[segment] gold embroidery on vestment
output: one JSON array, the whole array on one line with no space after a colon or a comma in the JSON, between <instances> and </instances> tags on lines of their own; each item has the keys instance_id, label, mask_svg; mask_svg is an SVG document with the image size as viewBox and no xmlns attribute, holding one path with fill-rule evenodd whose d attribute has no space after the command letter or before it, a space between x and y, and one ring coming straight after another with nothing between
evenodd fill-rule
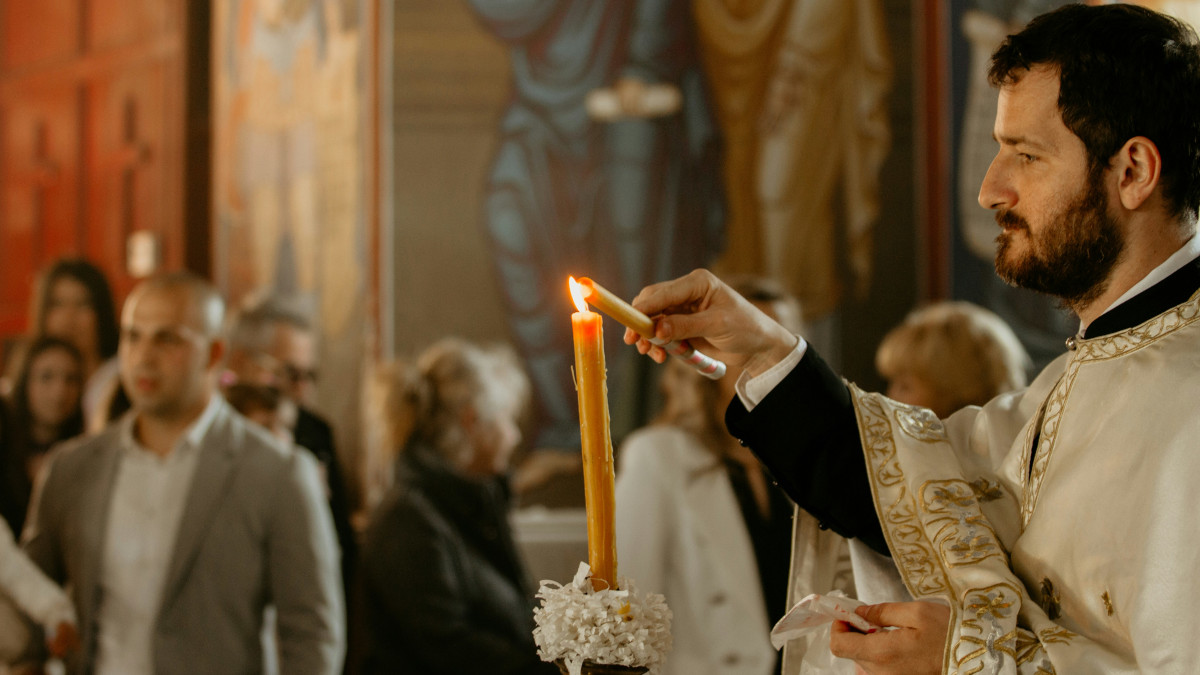
<instances>
[{"instance_id":1,"label":"gold embroidery on vestment","mask_svg":"<svg viewBox=\"0 0 1200 675\"><path fill-rule=\"evenodd\" d=\"M1066 644L1076 637L1075 633L1067 629L1060 626L1055 626L1051 628L1044 629L1039 633L1039 637L1042 643L1051 643Z\"/></svg>"},{"instance_id":2,"label":"gold embroidery on vestment","mask_svg":"<svg viewBox=\"0 0 1200 675\"><path fill-rule=\"evenodd\" d=\"M1019 672L1029 672L1023 666L1038 660L1037 666L1051 668L1041 644L1031 631L1016 626L1017 616L1024 596L1020 590L1007 582L980 589L973 589L964 594L961 604L965 617L960 626L958 639L953 647L958 673L975 673L995 670L1007 655L1017 664Z\"/></svg>"},{"instance_id":3,"label":"gold embroidery on vestment","mask_svg":"<svg viewBox=\"0 0 1200 675\"><path fill-rule=\"evenodd\" d=\"M921 508L931 517L924 519L927 531L937 530L933 537L943 561L951 567L976 564L990 557L1005 555L996 534L981 512L973 489L969 483L959 480L928 481L921 488Z\"/></svg>"},{"instance_id":4,"label":"gold embroidery on vestment","mask_svg":"<svg viewBox=\"0 0 1200 675\"><path fill-rule=\"evenodd\" d=\"M897 461L891 423L879 400L854 389L860 405L860 431L872 486L884 533L898 568L910 592L916 597L928 597L946 593L949 589L946 577L932 543L928 539L919 518L915 501L903 483L904 474ZM887 492L887 500L882 496L881 492Z\"/></svg>"},{"instance_id":5,"label":"gold embroidery on vestment","mask_svg":"<svg viewBox=\"0 0 1200 675\"><path fill-rule=\"evenodd\" d=\"M1058 593L1055 589L1052 581L1047 577L1042 580L1040 587L1041 600L1040 605L1052 622L1061 616L1061 610L1060 597Z\"/></svg>"},{"instance_id":6,"label":"gold embroidery on vestment","mask_svg":"<svg viewBox=\"0 0 1200 675\"><path fill-rule=\"evenodd\" d=\"M1005 497L1003 489L999 483L993 482L985 478L980 478L969 483L975 494L976 499L981 503L991 502Z\"/></svg>"},{"instance_id":7,"label":"gold embroidery on vestment","mask_svg":"<svg viewBox=\"0 0 1200 675\"><path fill-rule=\"evenodd\" d=\"M964 479L931 480L909 489L911 478L907 478L898 456L897 440L906 437L930 444L931 458L953 450L937 444L946 441L943 427L941 439L932 439L932 426L923 427L927 438L919 438L900 426L907 416L895 414L894 403L878 395L868 395L851 385L870 483L883 532L905 584L916 599L960 594L949 571L995 559L991 564L1008 569L1007 552L980 508L980 502L1006 498L1004 487L984 478L969 482ZM990 672L1009 658L1014 660L1018 674L1055 673L1046 653L1035 633L1017 626L1023 603L1035 606L1016 577L991 587L968 590L951 603L952 640L948 639L943 661L951 674Z\"/></svg>"},{"instance_id":8,"label":"gold embroidery on vestment","mask_svg":"<svg viewBox=\"0 0 1200 675\"><path fill-rule=\"evenodd\" d=\"M1121 357L1144 348L1184 327L1200 320L1200 293L1196 293L1189 301L1142 324L1119 333L1079 341L1076 350L1070 354L1064 373L1042 406L1040 429L1032 467L1022 501L1022 528L1027 527L1035 509L1043 480L1054 449L1058 431L1071 390L1080 367L1088 363Z\"/></svg>"},{"instance_id":9,"label":"gold embroidery on vestment","mask_svg":"<svg viewBox=\"0 0 1200 675\"><path fill-rule=\"evenodd\" d=\"M943 423L932 411L927 408L912 406L898 405L894 413L899 427L906 434L918 440L929 443L938 442L946 440L946 432Z\"/></svg>"}]
</instances>

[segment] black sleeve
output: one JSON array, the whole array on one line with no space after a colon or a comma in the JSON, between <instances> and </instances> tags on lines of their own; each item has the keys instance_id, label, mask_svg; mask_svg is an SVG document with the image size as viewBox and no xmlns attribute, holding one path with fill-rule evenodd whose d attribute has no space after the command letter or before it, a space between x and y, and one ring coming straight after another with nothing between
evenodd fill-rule
<instances>
[{"instance_id":1,"label":"black sleeve","mask_svg":"<svg viewBox=\"0 0 1200 675\"><path fill-rule=\"evenodd\" d=\"M341 562L344 588L349 596L349 589L353 587L353 575L358 569L358 545L350 519L351 511L348 490L335 447L332 427L316 414L302 407L299 411L294 436L297 444L308 449L324 467L328 491L328 501L342 555Z\"/></svg>"},{"instance_id":2,"label":"black sleeve","mask_svg":"<svg viewBox=\"0 0 1200 675\"><path fill-rule=\"evenodd\" d=\"M856 418L849 391L842 381L810 346L799 364L749 413L736 395L726 411L726 427L742 444L750 447L782 489L802 508L842 536L859 539L879 553L890 555L875 510Z\"/></svg>"}]
</instances>

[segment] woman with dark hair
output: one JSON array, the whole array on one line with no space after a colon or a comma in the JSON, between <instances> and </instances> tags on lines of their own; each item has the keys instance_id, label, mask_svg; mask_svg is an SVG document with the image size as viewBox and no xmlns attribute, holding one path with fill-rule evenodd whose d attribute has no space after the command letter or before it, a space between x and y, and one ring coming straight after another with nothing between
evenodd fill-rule
<instances>
[{"instance_id":1,"label":"woman with dark hair","mask_svg":"<svg viewBox=\"0 0 1200 675\"><path fill-rule=\"evenodd\" d=\"M119 326L110 286L103 272L93 264L82 259L60 259L44 271L38 281L31 310L32 334L53 336L73 344L82 358L84 379L83 410L89 429L102 428L108 419L101 409L101 400L117 378L116 356L119 337Z\"/></svg>"},{"instance_id":2,"label":"woman with dark hair","mask_svg":"<svg viewBox=\"0 0 1200 675\"><path fill-rule=\"evenodd\" d=\"M13 531L18 533L22 530L31 494L33 482L47 451L55 444L82 433L84 427L81 406L83 359L73 344L57 337L43 336L35 340L29 347L20 365L13 389L7 402L7 414L3 422L3 445L0 449L4 482L0 502L4 517Z\"/></svg>"}]
</instances>

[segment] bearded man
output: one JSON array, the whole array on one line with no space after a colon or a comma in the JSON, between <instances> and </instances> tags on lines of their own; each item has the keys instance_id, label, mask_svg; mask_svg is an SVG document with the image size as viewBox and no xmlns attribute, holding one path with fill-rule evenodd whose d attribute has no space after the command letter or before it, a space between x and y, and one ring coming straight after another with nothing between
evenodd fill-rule
<instances>
[{"instance_id":1,"label":"bearded man","mask_svg":"<svg viewBox=\"0 0 1200 675\"><path fill-rule=\"evenodd\" d=\"M928 410L906 406L843 383L805 342L765 317L705 271L643 289L633 304L657 319L657 338L690 340L743 371L726 420L731 432L750 446L794 499L827 526L890 557L915 601L862 607L859 614L890 629L867 635L836 623L829 647L868 673L973 672L1193 672L1200 658L1198 542L1192 521L1200 506L1193 483L1200 477L1200 417L1194 413L1200 385L1200 240L1195 235L1200 192L1200 49L1195 32L1176 20L1139 7L1071 5L1037 18L996 50L989 77L1000 93L994 136L1000 148L980 188L979 203L997 214L997 273L1006 281L1056 296L1080 318L1079 332L1029 387L940 420ZM629 332L625 340L660 361L661 349Z\"/></svg>"}]
</instances>

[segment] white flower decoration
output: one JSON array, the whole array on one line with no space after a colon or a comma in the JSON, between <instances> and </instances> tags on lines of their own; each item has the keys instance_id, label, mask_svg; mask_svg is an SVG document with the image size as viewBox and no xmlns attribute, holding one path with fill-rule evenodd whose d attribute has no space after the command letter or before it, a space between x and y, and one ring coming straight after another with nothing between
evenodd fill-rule
<instances>
[{"instance_id":1,"label":"white flower decoration","mask_svg":"<svg viewBox=\"0 0 1200 675\"><path fill-rule=\"evenodd\" d=\"M588 577L590 567L582 562L571 584L565 586L553 581L542 580L538 595L542 605L534 610L536 627L533 633L540 657L545 661L563 660L571 675L580 675L584 661L602 664L646 667L654 670L663 662L672 642L670 627L672 615L663 595L654 593L639 595L630 579L620 578L621 589L594 591Z\"/></svg>"}]
</instances>

